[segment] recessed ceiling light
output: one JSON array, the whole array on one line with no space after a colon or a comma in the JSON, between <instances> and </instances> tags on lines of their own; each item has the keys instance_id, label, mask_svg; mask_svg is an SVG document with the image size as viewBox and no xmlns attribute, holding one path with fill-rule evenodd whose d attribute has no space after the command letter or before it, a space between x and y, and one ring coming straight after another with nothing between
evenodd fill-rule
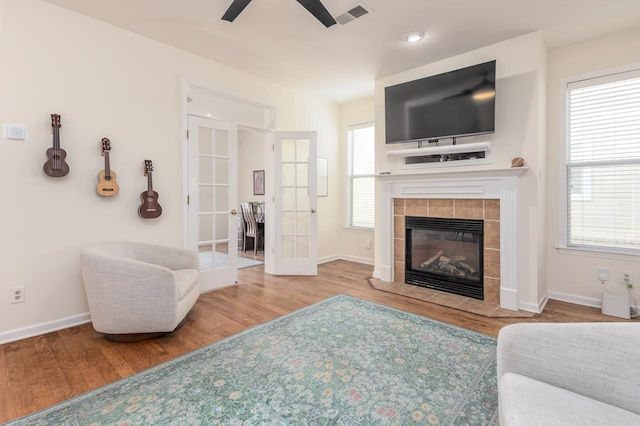
<instances>
[{"instance_id":1,"label":"recessed ceiling light","mask_svg":"<svg viewBox=\"0 0 640 426\"><path fill-rule=\"evenodd\" d=\"M211 113L207 113L206 115L207 117L211 117L214 115Z\"/></svg>"},{"instance_id":2,"label":"recessed ceiling light","mask_svg":"<svg viewBox=\"0 0 640 426\"><path fill-rule=\"evenodd\" d=\"M425 37L425 33L421 31L412 31L405 35L405 40L410 43L415 43L420 41Z\"/></svg>"}]
</instances>

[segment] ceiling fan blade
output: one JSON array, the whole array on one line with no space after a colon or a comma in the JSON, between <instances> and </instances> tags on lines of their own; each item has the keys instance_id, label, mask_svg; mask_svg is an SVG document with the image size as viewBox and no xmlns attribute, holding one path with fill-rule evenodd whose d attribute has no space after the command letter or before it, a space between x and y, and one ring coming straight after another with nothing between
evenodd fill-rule
<instances>
[{"instance_id":1,"label":"ceiling fan blade","mask_svg":"<svg viewBox=\"0 0 640 426\"><path fill-rule=\"evenodd\" d=\"M229 7L221 19L226 21L233 22L237 17L245 8L252 0L233 0L233 3Z\"/></svg>"},{"instance_id":2,"label":"ceiling fan blade","mask_svg":"<svg viewBox=\"0 0 640 426\"><path fill-rule=\"evenodd\" d=\"M296 0L304 7L326 27L328 28L333 25L337 23L335 20L323 5L320 0Z\"/></svg>"}]
</instances>

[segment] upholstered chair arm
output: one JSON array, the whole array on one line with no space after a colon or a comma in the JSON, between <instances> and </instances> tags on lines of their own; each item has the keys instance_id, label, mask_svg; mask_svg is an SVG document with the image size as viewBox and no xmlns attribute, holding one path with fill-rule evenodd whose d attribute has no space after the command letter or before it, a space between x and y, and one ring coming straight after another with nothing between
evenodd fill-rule
<instances>
[{"instance_id":1,"label":"upholstered chair arm","mask_svg":"<svg viewBox=\"0 0 640 426\"><path fill-rule=\"evenodd\" d=\"M188 269L199 269L199 255L194 251L185 249L141 243L132 243L136 254L136 259L144 262L151 263L163 266L171 270Z\"/></svg>"},{"instance_id":2,"label":"upholstered chair arm","mask_svg":"<svg viewBox=\"0 0 640 426\"><path fill-rule=\"evenodd\" d=\"M510 325L501 329L498 339L497 355L498 381L505 373L516 373L640 414L640 405L637 401L640 390L640 334L637 324L629 323L581 323L561 324L522 323Z\"/></svg>"},{"instance_id":3,"label":"upholstered chair arm","mask_svg":"<svg viewBox=\"0 0 640 426\"><path fill-rule=\"evenodd\" d=\"M99 332L110 334L139 333L158 331L171 331L175 326L175 309L178 299L178 290L176 286L174 273L166 267L108 254L95 249L88 248L81 252L82 271L94 327Z\"/></svg>"}]
</instances>

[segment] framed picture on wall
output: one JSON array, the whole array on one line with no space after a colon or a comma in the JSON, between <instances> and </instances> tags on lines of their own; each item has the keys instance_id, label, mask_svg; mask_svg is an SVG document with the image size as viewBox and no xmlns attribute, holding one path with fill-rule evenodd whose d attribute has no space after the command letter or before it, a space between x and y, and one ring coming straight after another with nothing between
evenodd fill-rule
<instances>
[{"instance_id":1,"label":"framed picture on wall","mask_svg":"<svg viewBox=\"0 0 640 426\"><path fill-rule=\"evenodd\" d=\"M265 195L265 191L264 170L260 170L256 171L253 171L253 195Z\"/></svg>"}]
</instances>

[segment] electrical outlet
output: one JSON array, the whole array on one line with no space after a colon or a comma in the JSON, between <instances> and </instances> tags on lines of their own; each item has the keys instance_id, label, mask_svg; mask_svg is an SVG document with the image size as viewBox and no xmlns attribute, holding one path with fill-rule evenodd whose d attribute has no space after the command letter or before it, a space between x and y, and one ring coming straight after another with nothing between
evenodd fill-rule
<instances>
[{"instance_id":1,"label":"electrical outlet","mask_svg":"<svg viewBox=\"0 0 640 426\"><path fill-rule=\"evenodd\" d=\"M632 272L628 271L621 271L621 281L625 286L626 284L627 288L632 289L633 287L633 277Z\"/></svg>"},{"instance_id":2,"label":"electrical outlet","mask_svg":"<svg viewBox=\"0 0 640 426\"><path fill-rule=\"evenodd\" d=\"M365 245L366 249L370 249L371 247L371 240L369 239L367 239L365 243Z\"/></svg>"},{"instance_id":3,"label":"electrical outlet","mask_svg":"<svg viewBox=\"0 0 640 426\"><path fill-rule=\"evenodd\" d=\"M12 304L25 302L25 288L24 286L20 286L18 287L14 287L10 289L11 294L10 295L10 303Z\"/></svg>"}]
</instances>

